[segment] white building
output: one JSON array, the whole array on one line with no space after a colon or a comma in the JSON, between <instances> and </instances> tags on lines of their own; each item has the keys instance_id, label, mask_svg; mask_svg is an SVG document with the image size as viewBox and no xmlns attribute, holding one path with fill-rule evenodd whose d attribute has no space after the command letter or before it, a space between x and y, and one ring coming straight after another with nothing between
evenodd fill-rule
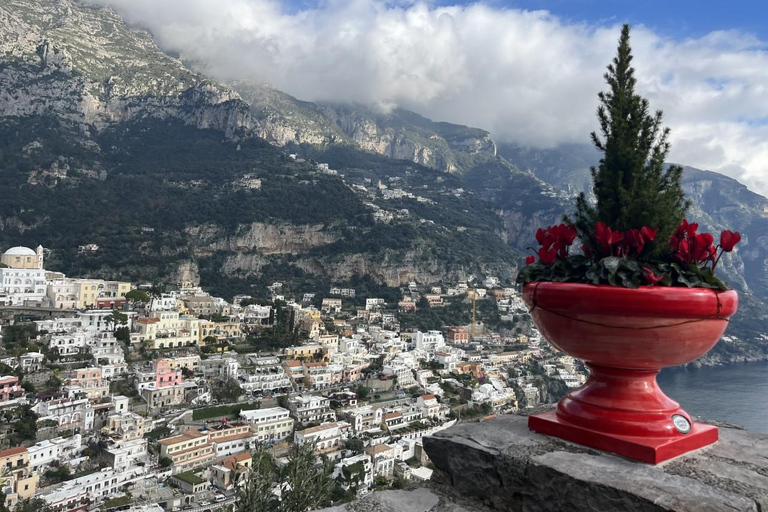
<instances>
[{"instance_id":1,"label":"white building","mask_svg":"<svg viewBox=\"0 0 768 512\"><path fill-rule=\"evenodd\" d=\"M300 446L305 443L309 443L313 444L317 455L325 455L332 459L340 456L343 441L349 437L351 433L351 425L345 422L333 422L295 432L294 437L294 442Z\"/></svg>"},{"instance_id":2,"label":"white building","mask_svg":"<svg viewBox=\"0 0 768 512\"><path fill-rule=\"evenodd\" d=\"M38 415L38 421L49 419L56 421L59 425L59 429L76 429L81 428L87 431L93 428L94 422L94 412L90 400L86 397L79 398L74 396L46 401L41 401L32 408Z\"/></svg>"},{"instance_id":3,"label":"white building","mask_svg":"<svg viewBox=\"0 0 768 512\"><path fill-rule=\"evenodd\" d=\"M373 466L369 454L364 453L343 459L335 465L332 477L338 480L343 489L357 488L358 491L370 489L373 484Z\"/></svg>"},{"instance_id":4,"label":"white building","mask_svg":"<svg viewBox=\"0 0 768 512\"><path fill-rule=\"evenodd\" d=\"M2 256L2 262L6 267L0 267L0 303L11 305L24 305L28 303L48 305L46 276L43 267L43 247L38 247L37 252L25 247L13 247L5 252Z\"/></svg>"},{"instance_id":5,"label":"white building","mask_svg":"<svg viewBox=\"0 0 768 512\"><path fill-rule=\"evenodd\" d=\"M241 411L240 416L241 420L250 424L255 434L256 440L265 443L274 443L279 442L289 437L293 431L294 421L290 416L290 412L286 409L279 407L272 408Z\"/></svg>"},{"instance_id":6,"label":"white building","mask_svg":"<svg viewBox=\"0 0 768 512\"><path fill-rule=\"evenodd\" d=\"M76 434L65 438L59 437L49 440L43 440L28 448L30 468L34 471L42 474L49 466L53 461L60 462L72 459L82 446L82 438L80 434Z\"/></svg>"},{"instance_id":7,"label":"white building","mask_svg":"<svg viewBox=\"0 0 768 512\"><path fill-rule=\"evenodd\" d=\"M86 352L86 348L88 345L86 339L86 333L83 331L74 331L74 332L55 334L51 335L48 346L50 350L57 353L60 357L64 357Z\"/></svg>"},{"instance_id":8,"label":"white building","mask_svg":"<svg viewBox=\"0 0 768 512\"><path fill-rule=\"evenodd\" d=\"M298 395L289 399L288 406L291 416L299 422L304 424L318 422L332 421L336 419L336 415L330 408L330 399L325 397L312 395Z\"/></svg>"},{"instance_id":9,"label":"white building","mask_svg":"<svg viewBox=\"0 0 768 512\"><path fill-rule=\"evenodd\" d=\"M413 334L413 343L415 348L429 352L434 352L444 347L445 343L443 335L440 331L430 331L427 333L423 333L418 331Z\"/></svg>"}]
</instances>

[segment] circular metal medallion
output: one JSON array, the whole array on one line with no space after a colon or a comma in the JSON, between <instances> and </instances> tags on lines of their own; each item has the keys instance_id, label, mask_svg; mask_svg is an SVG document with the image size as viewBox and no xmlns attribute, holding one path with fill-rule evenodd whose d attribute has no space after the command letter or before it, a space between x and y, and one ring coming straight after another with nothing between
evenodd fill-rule
<instances>
[{"instance_id":1,"label":"circular metal medallion","mask_svg":"<svg viewBox=\"0 0 768 512\"><path fill-rule=\"evenodd\" d=\"M672 420L675 427L681 434L688 434L691 429L691 424L688 419L681 415L673 415Z\"/></svg>"}]
</instances>

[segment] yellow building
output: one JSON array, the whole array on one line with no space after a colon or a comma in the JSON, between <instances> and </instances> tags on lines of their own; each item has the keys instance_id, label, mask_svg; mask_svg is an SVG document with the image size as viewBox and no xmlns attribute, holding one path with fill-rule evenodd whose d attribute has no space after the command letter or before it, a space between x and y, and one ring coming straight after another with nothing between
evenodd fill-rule
<instances>
[{"instance_id":1,"label":"yellow building","mask_svg":"<svg viewBox=\"0 0 768 512\"><path fill-rule=\"evenodd\" d=\"M125 294L131 290L130 282L108 281L93 279L81 279L61 278L49 280L47 294L54 308L74 308L83 309L99 307L103 304L125 301Z\"/></svg>"},{"instance_id":2,"label":"yellow building","mask_svg":"<svg viewBox=\"0 0 768 512\"><path fill-rule=\"evenodd\" d=\"M140 318L134 322L135 332L131 334L131 343L138 343L148 342L155 349L171 348L198 345L200 337L199 328L201 320L193 317L181 316L177 311L157 311L151 313L150 318Z\"/></svg>"},{"instance_id":3,"label":"yellow building","mask_svg":"<svg viewBox=\"0 0 768 512\"><path fill-rule=\"evenodd\" d=\"M43 247L39 245L35 251L28 248L19 246L11 248L0 256L0 263L9 268L16 269L44 269L44 264Z\"/></svg>"},{"instance_id":4,"label":"yellow building","mask_svg":"<svg viewBox=\"0 0 768 512\"><path fill-rule=\"evenodd\" d=\"M308 345L289 347L285 349L285 356L289 359L308 360L306 359L319 360L326 359L326 348L318 344L310 344Z\"/></svg>"},{"instance_id":5,"label":"yellow building","mask_svg":"<svg viewBox=\"0 0 768 512\"><path fill-rule=\"evenodd\" d=\"M187 388L182 385L175 385L163 387L156 387L153 382L152 385L145 387L140 390L141 397L147 402L149 408L153 409L169 407L183 403L185 400L185 392Z\"/></svg>"},{"instance_id":6,"label":"yellow building","mask_svg":"<svg viewBox=\"0 0 768 512\"><path fill-rule=\"evenodd\" d=\"M207 432L188 431L180 435L165 439L159 440L160 450L160 456L170 458L173 464L173 474L212 462L216 457L214 446L211 443Z\"/></svg>"},{"instance_id":7,"label":"yellow building","mask_svg":"<svg viewBox=\"0 0 768 512\"><path fill-rule=\"evenodd\" d=\"M204 339L209 336L215 337L219 341L221 341L233 338L241 338L243 335L242 324L238 322L216 322L205 320L199 320L199 346L205 346Z\"/></svg>"},{"instance_id":8,"label":"yellow building","mask_svg":"<svg viewBox=\"0 0 768 512\"><path fill-rule=\"evenodd\" d=\"M143 438L145 433L146 419L139 415L131 412L124 412L109 415L107 419L107 423L102 429L103 433L114 439L124 441L129 441Z\"/></svg>"},{"instance_id":9,"label":"yellow building","mask_svg":"<svg viewBox=\"0 0 768 512\"><path fill-rule=\"evenodd\" d=\"M168 369L172 371L179 371L183 368L193 371L200 371L201 357L198 355L191 355L164 359L166 360Z\"/></svg>"},{"instance_id":10,"label":"yellow building","mask_svg":"<svg viewBox=\"0 0 768 512\"><path fill-rule=\"evenodd\" d=\"M5 504L8 509L14 508L19 501L30 499L35 495L39 479L39 475L31 470L29 463L29 453L25 447L18 447L0 452L0 468L3 480L2 486L5 493Z\"/></svg>"}]
</instances>

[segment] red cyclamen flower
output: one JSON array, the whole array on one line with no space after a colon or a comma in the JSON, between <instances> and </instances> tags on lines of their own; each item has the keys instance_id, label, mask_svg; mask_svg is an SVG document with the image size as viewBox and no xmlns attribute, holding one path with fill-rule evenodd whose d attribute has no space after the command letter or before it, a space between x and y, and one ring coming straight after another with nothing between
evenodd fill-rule
<instances>
[{"instance_id":1,"label":"red cyclamen flower","mask_svg":"<svg viewBox=\"0 0 768 512\"><path fill-rule=\"evenodd\" d=\"M557 248L546 249L543 247L538 250L540 261L543 263L549 265L553 264L557 258Z\"/></svg>"},{"instance_id":2,"label":"red cyclamen flower","mask_svg":"<svg viewBox=\"0 0 768 512\"><path fill-rule=\"evenodd\" d=\"M720 246L724 252L731 252L736 244L741 240L741 236L739 232L733 232L729 230L725 230L721 232L720 239Z\"/></svg>"},{"instance_id":3,"label":"red cyclamen flower","mask_svg":"<svg viewBox=\"0 0 768 512\"><path fill-rule=\"evenodd\" d=\"M528 256L527 258L526 256L525 263L527 265L529 265L535 262L535 257L533 256Z\"/></svg>"},{"instance_id":4,"label":"red cyclamen flower","mask_svg":"<svg viewBox=\"0 0 768 512\"><path fill-rule=\"evenodd\" d=\"M644 273L644 277L649 284L654 285L662 280L664 276L656 276L651 269L647 267L643 267Z\"/></svg>"}]
</instances>

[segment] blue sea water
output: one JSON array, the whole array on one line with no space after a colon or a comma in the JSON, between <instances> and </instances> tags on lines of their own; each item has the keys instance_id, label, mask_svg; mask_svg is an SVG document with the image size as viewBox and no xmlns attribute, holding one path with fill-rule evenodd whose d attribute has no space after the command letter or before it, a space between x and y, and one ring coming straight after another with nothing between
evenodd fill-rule
<instances>
[{"instance_id":1,"label":"blue sea water","mask_svg":"<svg viewBox=\"0 0 768 512\"><path fill-rule=\"evenodd\" d=\"M761 362L739 363L711 367L693 368L671 368L662 370L657 379L660 386L669 397L676 401L691 415L738 424L750 430L768 433L768 361Z\"/></svg>"}]
</instances>

